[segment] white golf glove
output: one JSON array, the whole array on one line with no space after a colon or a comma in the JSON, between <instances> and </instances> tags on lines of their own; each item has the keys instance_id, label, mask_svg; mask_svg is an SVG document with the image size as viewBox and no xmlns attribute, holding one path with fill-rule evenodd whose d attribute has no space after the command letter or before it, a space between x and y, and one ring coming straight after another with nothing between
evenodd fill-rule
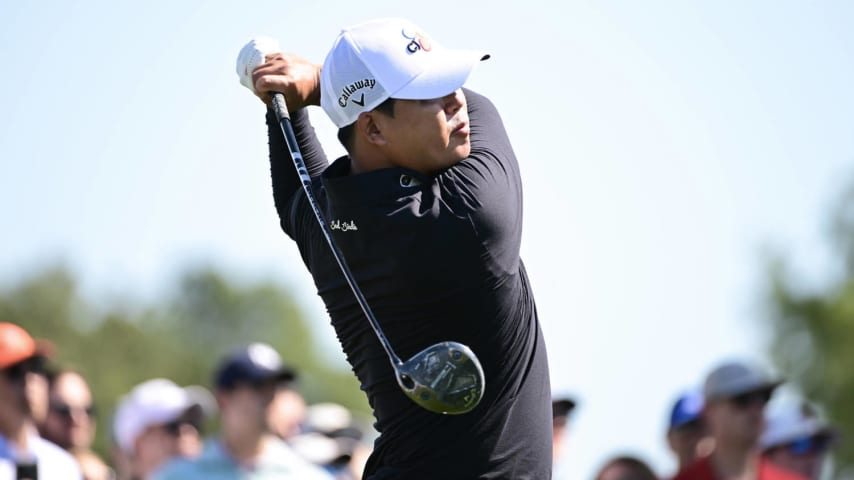
<instances>
[{"instance_id":1,"label":"white golf glove","mask_svg":"<svg viewBox=\"0 0 854 480\"><path fill-rule=\"evenodd\" d=\"M252 78L252 73L255 68L265 62L265 56L272 53L281 52L280 47L277 40L267 37L256 37L249 41L239 52L236 63L236 71L240 79L240 83L253 92L256 93Z\"/></svg>"}]
</instances>

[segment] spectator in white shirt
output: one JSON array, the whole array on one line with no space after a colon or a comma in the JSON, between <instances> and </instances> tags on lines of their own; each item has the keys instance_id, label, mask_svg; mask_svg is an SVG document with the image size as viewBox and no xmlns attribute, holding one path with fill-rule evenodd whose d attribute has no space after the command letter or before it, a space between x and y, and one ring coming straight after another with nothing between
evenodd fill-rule
<instances>
[{"instance_id":1,"label":"spectator in white shirt","mask_svg":"<svg viewBox=\"0 0 854 480\"><path fill-rule=\"evenodd\" d=\"M34 403L32 383L42 376L46 352L22 327L11 323L0 323L0 400L0 474L0 480L9 480L26 478L44 480L80 480L81 476L79 468L72 456L57 446L39 437L32 414Z\"/></svg>"}]
</instances>

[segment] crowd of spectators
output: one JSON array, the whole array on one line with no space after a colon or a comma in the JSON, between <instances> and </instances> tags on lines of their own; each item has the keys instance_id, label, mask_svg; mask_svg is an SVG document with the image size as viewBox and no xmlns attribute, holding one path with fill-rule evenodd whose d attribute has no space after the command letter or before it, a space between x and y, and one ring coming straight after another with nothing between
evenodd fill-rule
<instances>
[{"instance_id":1,"label":"crowd of spectators","mask_svg":"<svg viewBox=\"0 0 854 480\"><path fill-rule=\"evenodd\" d=\"M265 478L316 480L359 480L376 434L370 424L342 406L334 403L307 404L299 389L299 373L284 363L278 352L265 342L242 345L221 355L208 385L180 386L165 378L146 379L121 397L106 416L96 408L89 383L84 373L52 364L53 349L51 343L34 339L19 325L0 322L0 479L63 480L171 480ZM676 472L656 473L644 459L631 455L617 455L603 460L594 480L716 480L739 479L772 480L820 480L831 450L839 440L839 433L807 402L766 412L766 406L783 381L748 362L730 361L716 366L705 376L700 387L677 396L670 409L665 439L676 463ZM556 466L563 462L577 402L572 397L553 397L553 457ZM97 428L107 428L112 449L103 458L92 448ZM206 432L206 425L218 425L216 432Z\"/></svg>"}]
</instances>

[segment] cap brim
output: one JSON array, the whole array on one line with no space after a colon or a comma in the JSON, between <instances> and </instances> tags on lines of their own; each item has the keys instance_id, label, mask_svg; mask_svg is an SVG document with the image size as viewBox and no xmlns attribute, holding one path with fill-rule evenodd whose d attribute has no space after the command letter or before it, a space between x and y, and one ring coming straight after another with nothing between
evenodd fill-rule
<instances>
[{"instance_id":1,"label":"cap brim","mask_svg":"<svg viewBox=\"0 0 854 480\"><path fill-rule=\"evenodd\" d=\"M215 398L208 389L198 385L191 385L183 388L191 402L187 408L199 407L202 413L206 417L211 417L215 415L218 409Z\"/></svg>"},{"instance_id":2,"label":"cap brim","mask_svg":"<svg viewBox=\"0 0 854 480\"><path fill-rule=\"evenodd\" d=\"M819 420L815 418L797 420L796 423L777 427L767 427L759 441L760 448L764 451L784 445L802 438L811 437L821 437L826 439L832 447L838 442L841 433L835 428L831 426L822 424Z\"/></svg>"},{"instance_id":3,"label":"cap brim","mask_svg":"<svg viewBox=\"0 0 854 480\"><path fill-rule=\"evenodd\" d=\"M719 400L728 399L740 395L753 392L768 391L772 391L774 390L784 383L784 380L772 380L772 381L740 386L706 395L706 400Z\"/></svg>"},{"instance_id":4,"label":"cap brim","mask_svg":"<svg viewBox=\"0 0 854 480\"><path fill-rule=\"evenodd\" d=\"M275 376L276 380L283 382L291 382L297 380L297 375L295 371L288 369L284 369Z\"/></svg>"},{"instance_id":5,"label":"cap brim","mask_svg":"<svg viewBox=\"0 0 854 480\"><path fill-rule=\"evenodd\" d=\"M279 370L267 372L256 372L256 375L243 379L244 380L251 383L259 383L271 381L281 382L283 383L295 381L297 377L296 372L288 368L284 368ZM232 383L238 383L242 380L237 376Z\"/></svg>"},{"instance_id":6,"label":"cap brim","mask_svg":"<svg viewBox=\"0 0 854 480\"><path fill-rule=\"evenodd\" d=\"M559 399L552 402L553 412L553 418L568 416L576 407L576 401L569 399Z\"/></svg>"},{"instance_id":7,"label":"cap brim","mask_svg":"<svg viewBox=\"0 0 854 480\"><path fill-rule=\"evenodd\" d=\"M251 380L257 382L264 382L268 381L273 380L281 382L288 382L292 381L296 379L296 373L292 370L288 368L284 368L274 371L261 373Z\"/></svg>"},{"instance_id":8,"label":"cap brim","mask_svg":"<svg viewBox=\"0 0 854 480\"><path fill-rule=\"evenodd\" d=\"M475 67L480 61L488 59L489 55L482 52L463 50L443 50L430 57L430 64L418 75L396 92L390 92L390 98L420 100L444 97L460 88L465 84Z\"/></svg>"}]
</instances>

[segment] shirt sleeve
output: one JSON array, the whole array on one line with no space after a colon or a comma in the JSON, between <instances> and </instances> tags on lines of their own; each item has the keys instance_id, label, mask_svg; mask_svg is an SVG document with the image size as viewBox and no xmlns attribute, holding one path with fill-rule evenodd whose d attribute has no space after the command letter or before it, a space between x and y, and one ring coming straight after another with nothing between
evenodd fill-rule
<instances>
[{"instance_id":1,"label":"shirt sleeve","mask_svg":"<svg viewBox=\"0 0 854 480\"><path fill-rule=\"evenodd\" d=\"M276 209L280 219L280 224L284 227L290 208L290 204L295 197L295 193L301 188L301 182L294 165L277 117L272 110L268 109L266 119L268 130L269 153L274 201ZM300 109L290 113L293 128L298 144L309 174L313 178L318 176L328 165L328 161L311 123L306 109Z\"/></svg>"},{"instance_id":2,"label":"shirt sleeve","mask_svg":"<svg viewBox=\"0 0 854 480\"><path fill-rule=\"evenodd\" d=\"M441 174L439 179L453 201L455 213L468 218L479 240L486 250L488 265L496 275L512 275L518 271L519 253L522 229L522 186L518 163L507 133L497 109L489 99L470 90L464 89L469 114L471 151L469 156Z\"/></svg>"}]
</instances>

